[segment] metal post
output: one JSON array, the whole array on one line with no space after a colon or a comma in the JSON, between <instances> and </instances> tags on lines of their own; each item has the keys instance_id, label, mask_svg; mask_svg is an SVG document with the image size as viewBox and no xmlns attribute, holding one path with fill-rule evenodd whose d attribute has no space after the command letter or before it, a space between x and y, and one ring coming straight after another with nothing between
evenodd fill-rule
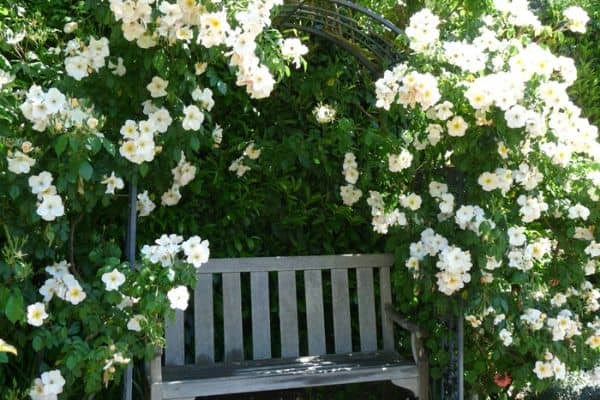
<instances>
[{"instance_id":1,"label":"metal post","mask_svg":"<svg viewBox=\"0 0 600 400\"><path fill-rule=\"evenodd\" d=\"M464 395L464 319L461 305L460 310L458 317L457 337L458 345L458 386L458 400L464 400L465 396Z\"/></svg>"},{"instance_id":2,"label":"metal post","mask_svg":"<svg viewBox=\"0 0 600 400\"><path fill-rule=\"evenodd\" d=\"M137 208L137 171L135 171L131 180L129 195L129 208L126 243L126 252L128 261L131 269L135 269L136 245L136 230ZM127 367L124 374L122 396L122 400L132 400L133 372L133 360Z\"/></svg>"}]
</instances>

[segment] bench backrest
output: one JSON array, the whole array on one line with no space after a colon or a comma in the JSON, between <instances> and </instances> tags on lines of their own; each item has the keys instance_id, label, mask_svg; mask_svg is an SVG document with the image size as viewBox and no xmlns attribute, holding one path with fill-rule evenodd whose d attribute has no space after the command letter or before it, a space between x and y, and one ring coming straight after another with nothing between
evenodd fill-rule
<instances>
[{"instance_id":1,"label":"bench backrest","mask_svg":"<svg viewBox=\"0 0 600 400\"><path fill-rule=\"evenodd\" d=\"M366 255L349 255L212 259L198 270L198 283L193 295L193 339L187 350L188 354L194 354L195 363L199 364L215 362L215 342L222 343L223 362L244 359L244 339L251 334L252 358L257 360L273 358L271 335L272 318L278 318L281 357L327 354L326 341L326 326L333 326L333 346L328 353L348 353L353 351L352 330L353 314L357 314L359 345L355 340L354 351L394 350L393 325L385 316L383 306L391 302L390 269L393 263L393 256L388 254L371 254ZM166 365L183 365L186 360L184 313L178 310L175 320L167 320L165 358ZM301 346L299 332L299 318L306 320L307 346ZM215 324L215 306L222 304L222 327ZM331 298L331 309L324 310L324 293ZM249 295L243 296L242 289L249 286ZM309 354L300 354L300 347L306 348ZM244 315L242 310L251 310L250 316ZM298 302L298 296L304 296L304 302ZM249 299L251 304L243 304L245 299ZM271 301L275 301L278 307L272 307ZM216 336L222 335L222 340L216 341ZM354 299L358 307L351 307Z\"/></svg>"}]
</instances>

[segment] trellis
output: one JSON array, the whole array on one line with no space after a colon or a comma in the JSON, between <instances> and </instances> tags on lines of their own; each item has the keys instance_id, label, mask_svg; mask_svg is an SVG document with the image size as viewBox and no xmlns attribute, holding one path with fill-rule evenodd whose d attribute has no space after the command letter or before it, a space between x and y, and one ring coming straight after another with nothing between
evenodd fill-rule
<instances>
[{"instance_id":1,"label":"trellis","mask_svg":"<svg viewBox=\"0 0 600 400\"><path fill-rule=\"evenodd\" d=\"M370 9L348 0L311 0L293 1L285 0L272 24L281 30L299 30L326 40L347 51L375 77L380 77L386 68L405 59L405 55L388 37L394 38L404 32L392 22ZM451 318L447 321L448 329L456 332L456 340L448 340L447 347L451 355L451 362L442 380L440 396L444 399L464 400L464 324L462 314L457 319ZM136 246L137 183L134 175L130 184L126 252L130 265L134 269ZM132 369L131 365L126 369L122 396L123 400L132 400Z\"/></svg>"}]
</instances>

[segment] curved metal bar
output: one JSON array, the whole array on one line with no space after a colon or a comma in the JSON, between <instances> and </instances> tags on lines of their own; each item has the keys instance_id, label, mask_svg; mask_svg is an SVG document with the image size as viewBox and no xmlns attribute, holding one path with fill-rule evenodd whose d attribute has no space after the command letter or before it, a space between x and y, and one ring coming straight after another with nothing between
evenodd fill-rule
<instances>
[{"instance_id":1,"label":"curved metal bar","mask_svg":"<svg viewBox=\"0 0 600 400\"><path fill-rule=\"evenodd\" d=\"M367 16L379 24L385 26L397 35L398 35L404 32L392 22L385 18L381 15L368 8L350 1L344 0L328 0L332 3L338 4L359 12Z\"/></svg>"},{"instance_id":2,"label":"curved metal bar","mask_svg":"<svg viewBox=\"0 0 600 400\"><path fill-rule=\"evenodd\" d=\"M287 1L281 8L281 14L274 20L274 24L284 28L291 28L300 30L326 39L349 52L374 75L380 75L385 67L402 59L402 55L392 43L369 29L370 24L361 26L358 20L353 17L351 13L355 12L365 16L372 22L387 29L397 35L404 32L390 21L372 10L348 0L325 0L332 8L316 5L308 0L294 1Z\"/></svg>"},{"instance_id":3,"label":"curved metal bar","mask_svg":"<svg viewBox=\"0 0 600 400\"><path fill-rule=\"evenodd\" d=\"M304 26L292 24L293 23L283 23L282 27L304 31L324 38L343 48L353 55L354 57L374 75L377 76L381 73L379 68L364 55L360 50L360 49L350 43L324 31Z\"/></svg>"},{"instance_id":4,"label":"curved metal bar","mask_svg":"<svg viewBox=\"0 0 600 400\"><path fill-rule=\"evenodd\" d=\"M348 17L338 14L334 11L322 9L310 6L306 6L296 11L296 15L297 19L314 25L319 22L326 22L335 23L342 27L352 31L353 37L359 44L365 45L368 49L381 56L380 58L394 58L393 49L390 48L389 43L377 36L372 35L370 36L363 31L356 29L355 25L356 21ZM321 17L326 21L319 21L310 17Z\"/></svg>"}]
</instances>

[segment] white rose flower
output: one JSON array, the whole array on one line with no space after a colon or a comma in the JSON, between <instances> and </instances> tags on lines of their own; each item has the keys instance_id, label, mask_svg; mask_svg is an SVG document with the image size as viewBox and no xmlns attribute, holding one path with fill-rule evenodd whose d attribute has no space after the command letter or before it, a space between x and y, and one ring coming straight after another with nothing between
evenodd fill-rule
<instances>
[{"instance_id":1,"label":"white rose flower","mask_svg":"<svg viewBox=\"0 0 600 400\"><path fill-rule=\"evenodd\" d=\"M182 248L184 253L187 257L186 262L187 262L193 265L197 268L208 261L210 254L209 244L208 240L203 240L198 236L192 236L186 241L182 243Z\"/></svg>"},{"instance_id":2,"label":"white rose flower","mask_svg":"<svg viewBox=\"0 0 600 400\"><path fill-rule=\"evenodd\" d=\"M540 361L536 361L533 371L539 379L543 379L550 378L554 375L553 370L551 363L547 362Z\"/></svg>"},{"instance_id":3,"label":"white rose flower","mask_svg":"<svg viewBox=\"0 0 600 400\"><path fill-rule=\"evenodd\" d=\"M65 300L69 302L74 305L76 305L80 303L86 298L86 294L78 283L75 284L67 285L67 289L65 295Z\"/></svg>"},{"instance_id":4,"label":"white rose flower","mask_svg":"<svg viewBox=\"0 0 600 400\"><path fill-rule=\"evenodd\" d=\"M173 309L186 310L188 306L189 297L189 293L187 287L183 286L178 286L168 291L167 296L170 303L170 307Z\"/></svg>"},{"instance_id":5,"label":"white rose flower","mask_svg":"<svg viewBox=\"0 0 600 400\"><path fill-rule=\"evenodd\" d=\"M48 314L46 312L45 304L40 302L31 304L27 308L27 321L30 325L38 327L43 325L44 320L48 318Z\"/></svg>"},{"instance_id":6,"label":"white rose flower","mask_svg":"<svg viewBox=\"0 0 600 400\"><path fill-rule=\"evenodd\" d=\"M115 268L110 272L104 273L101 278L105 285L106 291L118 290L119 288L126 280L125 275Z\"/></svg>"},{"instance_id":7,"label":"white rose flower","mask_svg":"<svg viewBox=\"0 0 600 400\"><path fill-rule=\"evenodd\" d=\"M580 7L576 6L571 6L564 10L563 13L564 16L567 20L567 26L570 31L578 33L586 33L586 25L589 21L589 17L585 10Z\"/></svg>"},{"instance_id":8,"label":"white rose flower","mask_svg":"<svg viewBox=\"0 0 600 400\"><path fill-rule=\"evenodd\" d=\"M115 190L119 190L124 188L124 182L120 177L116 176L114 171L112 171L110 176L106 177L105 175L101 183L107 185L105 194L115 194Z\"/></svg>"},{"instance_id":9,"label":"white rose flower","mask_svg":"<svg viewBox=\"0 0 600 400\"><path fill-rule=\"evenodd\" d=\"M166 89L168 86L168 81L164 80L158 76L154 76L151 81L145 88L150 92L151 97L154 98L163 97L167 95Z\"/></svg>"},{"instance_id":10,"label":"white rose flower","mask_svg":"<svg viewBox=\"0 0 600 400\"><path fill-rule=\"evenodd\" d=\"M62 393L65 382L65 380L62 376L60 370L53 370L41 374L41 379L42 383L47 394L54 395Z\"/></svg>"},{"instance_id":11,"label":"white rose flower","mask_svg":"<svg viewBox=\"0 0 600 400\"><path fill-rule=\"evenodd\" d=\"M246 148L243 153L246 156L252 160L255 160L259 158L261 153L261 149L256 148L254 144L255 143L250 143Z\"/></svg>"},{"instance_id":12,"label":"white rose flower","mask_svg":"<svg viewBox=\"0 0 600 400\"><path fill-rule=\"evenodd\" d=\"M38 194L43 192L47 189L52 185L53 178L51 174L47 171L43 171L38 175L33 175L29 177L28 182L33 194Z\"/></svg>"},{"instance_id":13,"label":"white rose flower","mask_svg":"<svg viewBox=\"0 0 600 400\"><path fill-rule=\"evenodd\" d=\"M301 64L301 57L308 53L308 48L297 38L288 38L283 40L280 44L281 49L281 53L284 58L292 61L296 68L300 68Z\"/></svg>"},{"instance_id":14,"label":"white rose flower","mask_svg":"<svg viewBox=\"0 0 600 400\"><path fill-rule=\"evenodd\" d=\"M58 195L44 195L41 202L36 211L41 218L46 221L54 221L56 218L64 215L64 206L62 202L62 198Z\"/></svg>"},{"instance_id":15,"label":"white rose flower","mask_svg":"<svg viewBox=\"0 0 600 400\"><path fill-rule=\"evenodd\" d=\"M499 336L502 341L504 346L508 346L513 343L513 338L511 332L506 329L502 329L499 333Z\"/></svg>"},{"instance_id":16,"label":"white rose flower","mask_svg":"<svg viewBox=\"0 0 600 400\"><path fill-rule=\"evenodd\" d=\"M132 331L139 332L142 330L140 323L143 321L146 321L146 319L143 315L139 314L137 314L130 318L127 324L127 328Z\"/></svg>"},{"instance_id":17,"label":"white rose flower","mask_svg":"<svg viewBox=\"0 0 600 400\"><path fill-rule=\"evenodd\" d=\"M16 174L26 174L30 172L30 168L36 163L36 160L17 150L13 153L9 151L7 158L8 166L8 170Z\"/></svg>"},{"instance_id":18,"label":"white rose flower","mask_svg":"<svg viewBox=\"0 0 600 400\"><path fill-rule=\"evenodd\" d=\"M465 133L469 126L461 116L456 116L448 121L447 123L448 135L455 137L461 137L465 135Z\"/></svg>"},{"instance_id":19,"label":"white rose flower","mask_svg":"<svg viewBox=\"0 0 600 400\"><path fill-rule=\"evenodd\" d=\"M413 158L412 154L408 150L404 149L398 154L388 154L388 167L391 172L400 172L405 169L409 168L412 162Z\"/></svg>"}]
</instances>

